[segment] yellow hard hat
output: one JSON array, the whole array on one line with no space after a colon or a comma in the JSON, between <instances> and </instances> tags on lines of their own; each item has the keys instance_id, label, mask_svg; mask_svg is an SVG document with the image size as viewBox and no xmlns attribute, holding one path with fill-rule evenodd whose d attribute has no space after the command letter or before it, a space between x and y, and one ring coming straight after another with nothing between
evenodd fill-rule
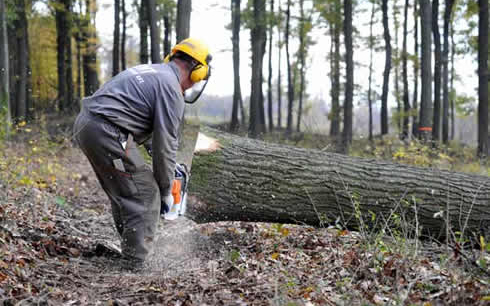
<instances>
[{"instance_id":1,"label":"yellow hard hat","mask_svg":"<svg viewBox=\"0 0 490 306\"><path fill-rule=\"evenodd\" d=\"M188 55L197 61L199 64L191 73L190 78L192 82L196 83L207 79L210 75L210 69L209 64L212 58L211 54L209 53L209 49L206 44L199 40L194 38L188 38L181 41L181 42L174 46L170 54L166 57L164 61L168 62L175 53L179 51Z\"/></svg>"}]
</instances>

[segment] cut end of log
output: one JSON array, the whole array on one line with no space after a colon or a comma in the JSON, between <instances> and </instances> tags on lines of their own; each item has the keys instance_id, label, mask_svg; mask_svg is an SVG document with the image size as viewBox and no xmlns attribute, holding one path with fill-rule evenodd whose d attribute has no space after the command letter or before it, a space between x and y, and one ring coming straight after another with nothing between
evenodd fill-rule
<instances>
[{"instance_id":1,"label":"cut end of log","mask_svg":"<svg viewBox=\"0 0 490 306\"><path fill-rule=\"evenodd\" d=\"M194 153L205 152L212 152L217 151L220 147L218 140L214 138L207 136L204 134L199 132L196 144L194 151Z\"/></svg>"}]
</instances>

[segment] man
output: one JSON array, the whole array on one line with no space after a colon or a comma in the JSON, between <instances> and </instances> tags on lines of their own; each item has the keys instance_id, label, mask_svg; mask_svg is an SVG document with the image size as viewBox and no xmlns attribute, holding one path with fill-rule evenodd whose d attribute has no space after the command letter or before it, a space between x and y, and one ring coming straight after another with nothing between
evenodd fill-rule
<instances>
[{"instance_id":1,"label":"man","mask_svg":"<svg viewBox=\"0 0 490 306\"><path fill-rule=\"evenodd\" d=\"M74 123L74 131L80 147L90 162L102 187L110 199L113 217L117 230L121 237L121 249L123 257L132 265L142 265L151 248L161 210L168 210L173 200L170 193L175 169L179 127L184 111L184 102L193 103L200 96L210 75L209 63L212 58L206 45L196 39L188 38L176 45L162 64L142 65L127 69L114 77L91 96L84 99L82 110ZM137 147L151 139L152 145L153 171L145 163ZM193 101L184 100L184 92L204 80L204 86Z\"/></svg>"}]
</instances>

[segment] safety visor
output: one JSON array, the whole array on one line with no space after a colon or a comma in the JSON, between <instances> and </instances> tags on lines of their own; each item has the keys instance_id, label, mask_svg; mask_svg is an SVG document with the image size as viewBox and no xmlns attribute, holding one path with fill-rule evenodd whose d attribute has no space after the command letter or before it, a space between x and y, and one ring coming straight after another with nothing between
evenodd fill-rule
<instances>
[{"instance_id":1,"label":"safety visor","mask_svg":"<svg viewBox=\"0 0 490 306\"><path fill-rule=\"evenodd\" d=\"M199 98L203 92L208 82L209 78L205 79L207 80L203 80L194 84L191 88L187 89L184 93L184 99L186 103L192 104L196 102Z\"/></svg>"}]
</instances>

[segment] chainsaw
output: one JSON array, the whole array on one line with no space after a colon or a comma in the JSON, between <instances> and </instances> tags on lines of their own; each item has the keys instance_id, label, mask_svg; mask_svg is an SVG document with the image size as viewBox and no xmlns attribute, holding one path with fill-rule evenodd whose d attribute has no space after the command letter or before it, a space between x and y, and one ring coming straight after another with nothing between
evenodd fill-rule
<instances>
[{"instance_id":1,"label":"chainsaw","mask_svg":"<svg viewBox=\"0 0 490 306\"><path fill-rule=\"evenodd\" d=\"M163 215L166 220L174 220L181 216L185 215L187 200L187 190L190 177L187 166L184 164L176 164L176 166L173 184L171 190L171 194L173 198L173 202L168 212Z\"/></svg>"}]
</instances>

